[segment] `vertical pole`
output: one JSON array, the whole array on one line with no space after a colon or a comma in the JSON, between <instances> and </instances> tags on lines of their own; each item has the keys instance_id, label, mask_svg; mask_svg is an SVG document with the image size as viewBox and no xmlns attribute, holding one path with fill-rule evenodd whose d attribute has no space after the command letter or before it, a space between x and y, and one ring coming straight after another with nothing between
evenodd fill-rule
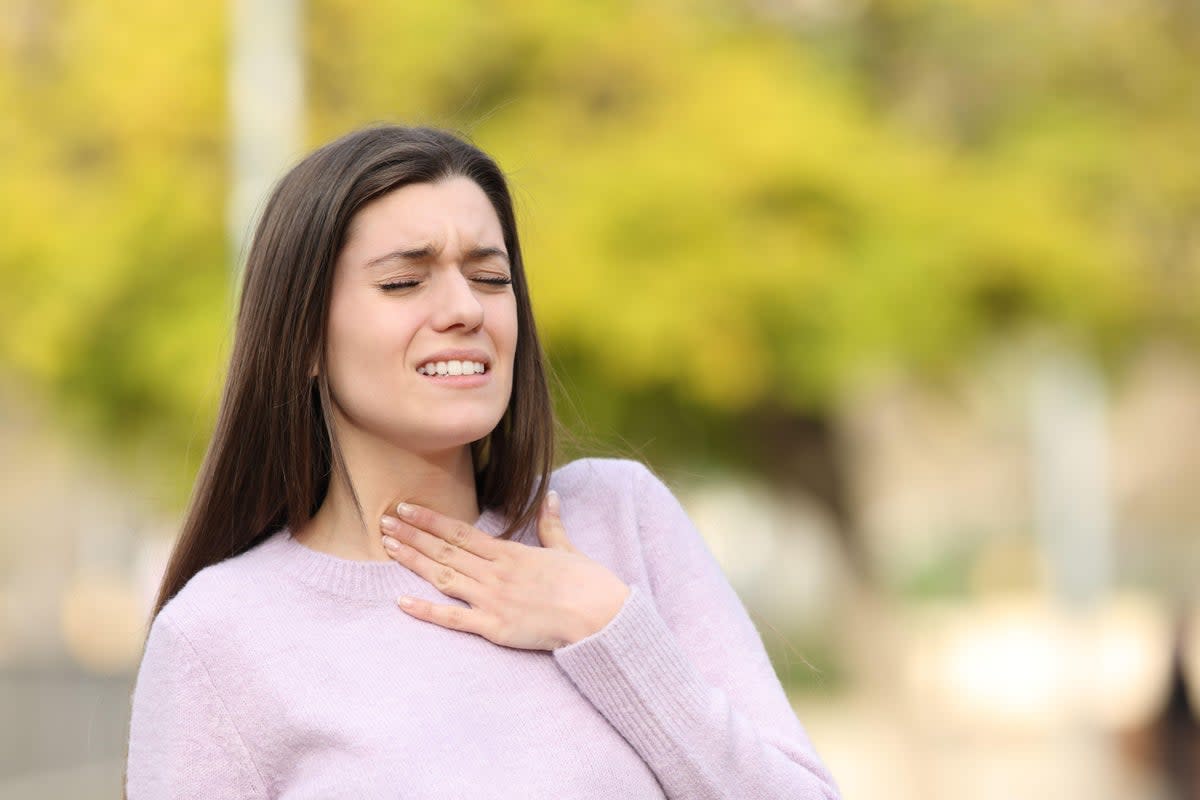
<instances>
[{"instance_id":1,"label":"vertical pole","mask_svg":"<svg viewBox=\"0 0 1200 800\"><path fill-rule=\"evenodd\" d=\"M1075 352L1051 349L1040 355L1033 370L1030 403L1033 463L1035 528L1047 559L1056 595L1070 608L1081 611L1102 599L1111 579L1112 522L1106 391L1104 380L1094 365Z\"/></svg>"},{"instance_id":2,"label":"vertical pole","mask_svg":"<svg viewBox=\"0 0 1200 800\"><path fill-rule=\"evenodd\" d=\"M227 228L233 284L237 286L241 264L263 204L273 184L301 150L303 133L303 68L300 43L301 27L301 0L230 0L231 36L228 88L232 152L232 189L227 208Z\"/></svg>"}]
</instances>

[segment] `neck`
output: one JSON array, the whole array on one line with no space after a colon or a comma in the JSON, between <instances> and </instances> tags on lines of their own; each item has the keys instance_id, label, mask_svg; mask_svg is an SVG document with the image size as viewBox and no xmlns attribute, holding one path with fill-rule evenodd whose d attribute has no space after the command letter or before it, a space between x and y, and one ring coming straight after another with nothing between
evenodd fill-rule
<instances>
[{"instance_id":1,"label":"neck","mask_svg":"<svg viewBox=\"0 0 1200 800\"><path fill-rule=\"evenodd\" d=\"M396 517L395 505L402 501L423 506L446 516L473 524L479 517L470 445L460 445L447 450L427 453L413 453L352 430L339 431L339 441L350 480L362 506L363 516L361 521L344 481L332 474L326 496L314 517L293 533L294 538L313 549L350 560L392 561L382 545L380 519L385 513Z\"/></svg>"}]
</instances>

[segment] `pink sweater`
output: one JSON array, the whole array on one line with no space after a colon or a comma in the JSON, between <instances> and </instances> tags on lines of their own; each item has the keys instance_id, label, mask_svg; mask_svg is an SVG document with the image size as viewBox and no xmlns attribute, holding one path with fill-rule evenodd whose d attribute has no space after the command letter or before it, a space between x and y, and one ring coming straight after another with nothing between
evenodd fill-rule
<instances>
[{"instance_id":1,"label":"pink sweater","mask_svg":"<svg viewBox=\"0 0 1200 800\"><path fill-rule=\"evenodd\" d=\"M575 545L618 575L632 590L618 614L600 632L551 652L515 649L407 616L394 602L403 593L463 606L399 563L344 560L309 549L281 529L248 551L201 571L165 606L152 625L132 696L127 788L128 798L386 798L708 799L746 798L808 800L839 798L839 791L790 706L751 618L677 499L655 474L637 461L588 457L555 470L550 485L561 495L563 523ZM501 516L490 509L475 524L493 536L503 531ZM516 540L539 547L531 525Z\"/></svg>"}]
</instances>

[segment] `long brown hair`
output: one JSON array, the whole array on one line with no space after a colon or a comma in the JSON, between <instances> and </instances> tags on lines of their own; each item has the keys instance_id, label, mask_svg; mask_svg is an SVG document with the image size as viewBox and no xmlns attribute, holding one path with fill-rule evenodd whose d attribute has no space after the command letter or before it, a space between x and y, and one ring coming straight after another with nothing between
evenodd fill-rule
<instances>
[{"instance_id":1,"label":"long brown hair","mask_svg":"<svg viewBox=\"0 0 1200 800\"><path fill-rule=\"evenodd\" d=\"M501 536L508 539L538 515L554 462L556 427L541 346L536 332L510 192L504 174L492 158L459 136L433 128L378 124L356 130L310 153L277 183L259 221L247 256L230 363L214 432L196 481L181 533L169 558L150 621L198 571L250 548L284 524L295 530L317 511L333 478L344 480L362 516L327 410L332 407L323 352L334 267L355 213L370 201L404 186L462 176L480 185L499 218L511 263L519 329L510 401L500 422L488 436L470 445L480 510L497 508L510 523ZM313 364L319 365L317 378L309 378Z\"/></svg>"}]
</instances>

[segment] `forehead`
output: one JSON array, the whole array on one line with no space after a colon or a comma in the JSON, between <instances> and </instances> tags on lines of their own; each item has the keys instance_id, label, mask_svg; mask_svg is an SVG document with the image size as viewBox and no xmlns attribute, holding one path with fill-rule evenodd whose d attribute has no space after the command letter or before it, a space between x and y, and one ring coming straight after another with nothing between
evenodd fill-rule
<instances>
[{"instance_id":1,"label":"forehead","mask_svg":"<svg viewBox=\"0 0 1200 800\"><path fill-rule=\"evenodd\" d=\"M502 229L494 209L481 188L469 178L458 176L438 182L410 184L373 200L356 213L347 230L346 255L370 258L379 248L413 244L432 244L439 249L449 241L460 243L464 246L479 244L503 246Z\"/></svg>"}]
</instances>

